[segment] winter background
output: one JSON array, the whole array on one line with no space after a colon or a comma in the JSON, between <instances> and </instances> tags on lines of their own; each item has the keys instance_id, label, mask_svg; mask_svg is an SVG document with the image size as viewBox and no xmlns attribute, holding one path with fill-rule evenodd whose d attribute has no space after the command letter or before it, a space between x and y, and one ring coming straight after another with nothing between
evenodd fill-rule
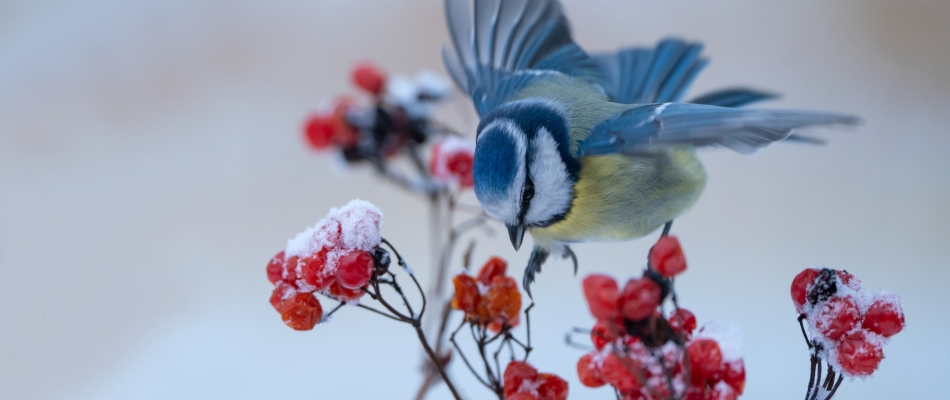
<instances>
[{"instance_id":1,"label":"winter background","mask_svg":"<svg viewBox=\"0 0 950 400\"><path fill-rule=\"evenodd\" d=\"M331 96L351 90L347 71L358 60L371 58L392 73L411 74L424 67L443 73L438 49L448 40L440 1L344 1L7 0L0 2L0 399L145 399L410 398L419 383L419 348L412 330L355 309L342 310L331 323L301 334L285 327L267 301L271 288L264 275L265 262L292 236L350 198L370 199L387 213L383 231L413 261L421 278L429 277L425 203L377 180L365 169L335 172L329 158L306 150L299 131L304 116ZM946 392L950 290L950 210L950 3L942 1L856 0L826 2L565 0L577 41L590 51L654 42L670 34L704 42L712 62L690 94L737 84L781 92L783 99L762 106L825 109L860 114L866 122L857 129L820 132L831 144L818 148L780 143L753 157L712 150L701 154L710 176L704 197L673 226L686 250L691 269L677 282L682 304L703 319L735 321L744 328L749 399L799 399L808 380L808 357L788 292L792 277L803 268L822 265L854 272L870 290L886 287L902 295L908 327L884 349L886 357L874 378L842 385L840 399L938 399ZM563 346L564 331L593 324L568 263L556 261L547 266L535 288L533 364L568 378L573 399L612 399L608 389L583 389L572 371L582 352ZM602 270L624 280L641 267L652 238L625 244L576 245L582 274ZM498 253L520 270L529 252L514 253L504 235L480 240L476 261ZM471 133L476 122L465 99L458 94L438 115L452 125ZM455 375L470 398L488 397L457 365ZM443 387L429 398L447 398Z\"/></svg>"}]
</instances>

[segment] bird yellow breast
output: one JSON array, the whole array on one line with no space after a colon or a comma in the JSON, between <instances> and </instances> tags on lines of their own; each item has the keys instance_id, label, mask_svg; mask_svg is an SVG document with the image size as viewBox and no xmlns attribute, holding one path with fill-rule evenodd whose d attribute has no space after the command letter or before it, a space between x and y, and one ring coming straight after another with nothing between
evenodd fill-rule
<instances>
[{"instance_id":1,"label":"bird yellow breast","mask_svg":"<svg viewBox=\"0 0 950 400\"><path fill-rule=\"evenodd\" d=\"M659 147L651 154L641 157L613 154L581 158L581 168L578 182L575 186L575 197L570 210L563 220L547 227L529 229L537 244L549 248L557 242L612 241L624 241L644 236L676 217L692 205L698 198L704 188L706 176L704 169L693 151L687 148Z\"/></svg>"}]
</instances>

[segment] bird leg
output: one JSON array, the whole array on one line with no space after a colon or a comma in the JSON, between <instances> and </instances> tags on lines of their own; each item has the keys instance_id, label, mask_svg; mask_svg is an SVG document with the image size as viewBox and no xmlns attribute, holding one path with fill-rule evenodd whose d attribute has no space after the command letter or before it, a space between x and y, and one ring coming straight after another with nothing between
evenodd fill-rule
<instances>
[{"instance_id":1,"label":"bird leg","mask_svg":"<svg viewBox=\"0 0 950 400\"><path fill-rule=\"evenodd\" d=\"M662 237L668 236L673 222L673 220L669 220L671 221L666 222L662 231L661 236Z\"/></svg>"},{"instance_id":2,"label":"bird leg","mask_svg":"<svg viewBox=\"0 0 950 400\"><path fill-rule=\"evenodd\" d=\"M536 245L533 249L526 268L523 279L523 287L530 298L532 298L530 290L530 285L535 279L535 274L540 272L542 266L546 261L550 253L545 249Z\"/></svg>"}]
</instances>

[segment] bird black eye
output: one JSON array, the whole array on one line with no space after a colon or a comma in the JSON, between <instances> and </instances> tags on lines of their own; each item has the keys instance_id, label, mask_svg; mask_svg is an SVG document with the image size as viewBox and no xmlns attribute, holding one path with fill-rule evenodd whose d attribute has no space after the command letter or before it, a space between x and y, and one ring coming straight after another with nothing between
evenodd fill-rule
<instances>
[{"instance_id":1,"label":"bird black eye","mask_svg":"<svg viewBox=\"0 0 950 400\"><path fill-rule=\"evenodd\" d=\"M525 203L529 202L534 196L535 194L535 189L533 183L529 179L526 183L523 194L522 201Z\"/></svg>"}]
</instances>

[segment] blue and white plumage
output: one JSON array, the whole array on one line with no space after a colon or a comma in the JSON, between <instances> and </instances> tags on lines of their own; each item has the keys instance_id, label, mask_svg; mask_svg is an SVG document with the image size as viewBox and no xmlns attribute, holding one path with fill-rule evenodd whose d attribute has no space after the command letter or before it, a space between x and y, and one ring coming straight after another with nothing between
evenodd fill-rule
<instances>
[{"instance_id":1,"label":"blue and white plumage","mask_svg":"<svg viewBox=\"0 0 950 400\"><path fill-rule=\"evenodd\" d=\"M443 61L457 85L470 96L480 117L473 170L476 195L488 215L507 225L513 246L518 249L527 230L536 242L523 282L526 290L550 252L573 258L569 243L591 241L619 241L642 237L674 219L697 200L705 184L705 173L693 149L708 146L725 147L741 153L752 153L772 143L791 138L806 142L821 141L792 134L795 129L814 126L857 123L853 116L817 111L740 109L736 108L775 96L746 89L721 90L686 102L679 102L687 88L709 61L701 56L702 45L668 38L653 48L628 48L614 53L590 55L574 43L560 4L555 0L445 0L446 13L454 49L444 48Z\"/></svg>"}]
</instances>

